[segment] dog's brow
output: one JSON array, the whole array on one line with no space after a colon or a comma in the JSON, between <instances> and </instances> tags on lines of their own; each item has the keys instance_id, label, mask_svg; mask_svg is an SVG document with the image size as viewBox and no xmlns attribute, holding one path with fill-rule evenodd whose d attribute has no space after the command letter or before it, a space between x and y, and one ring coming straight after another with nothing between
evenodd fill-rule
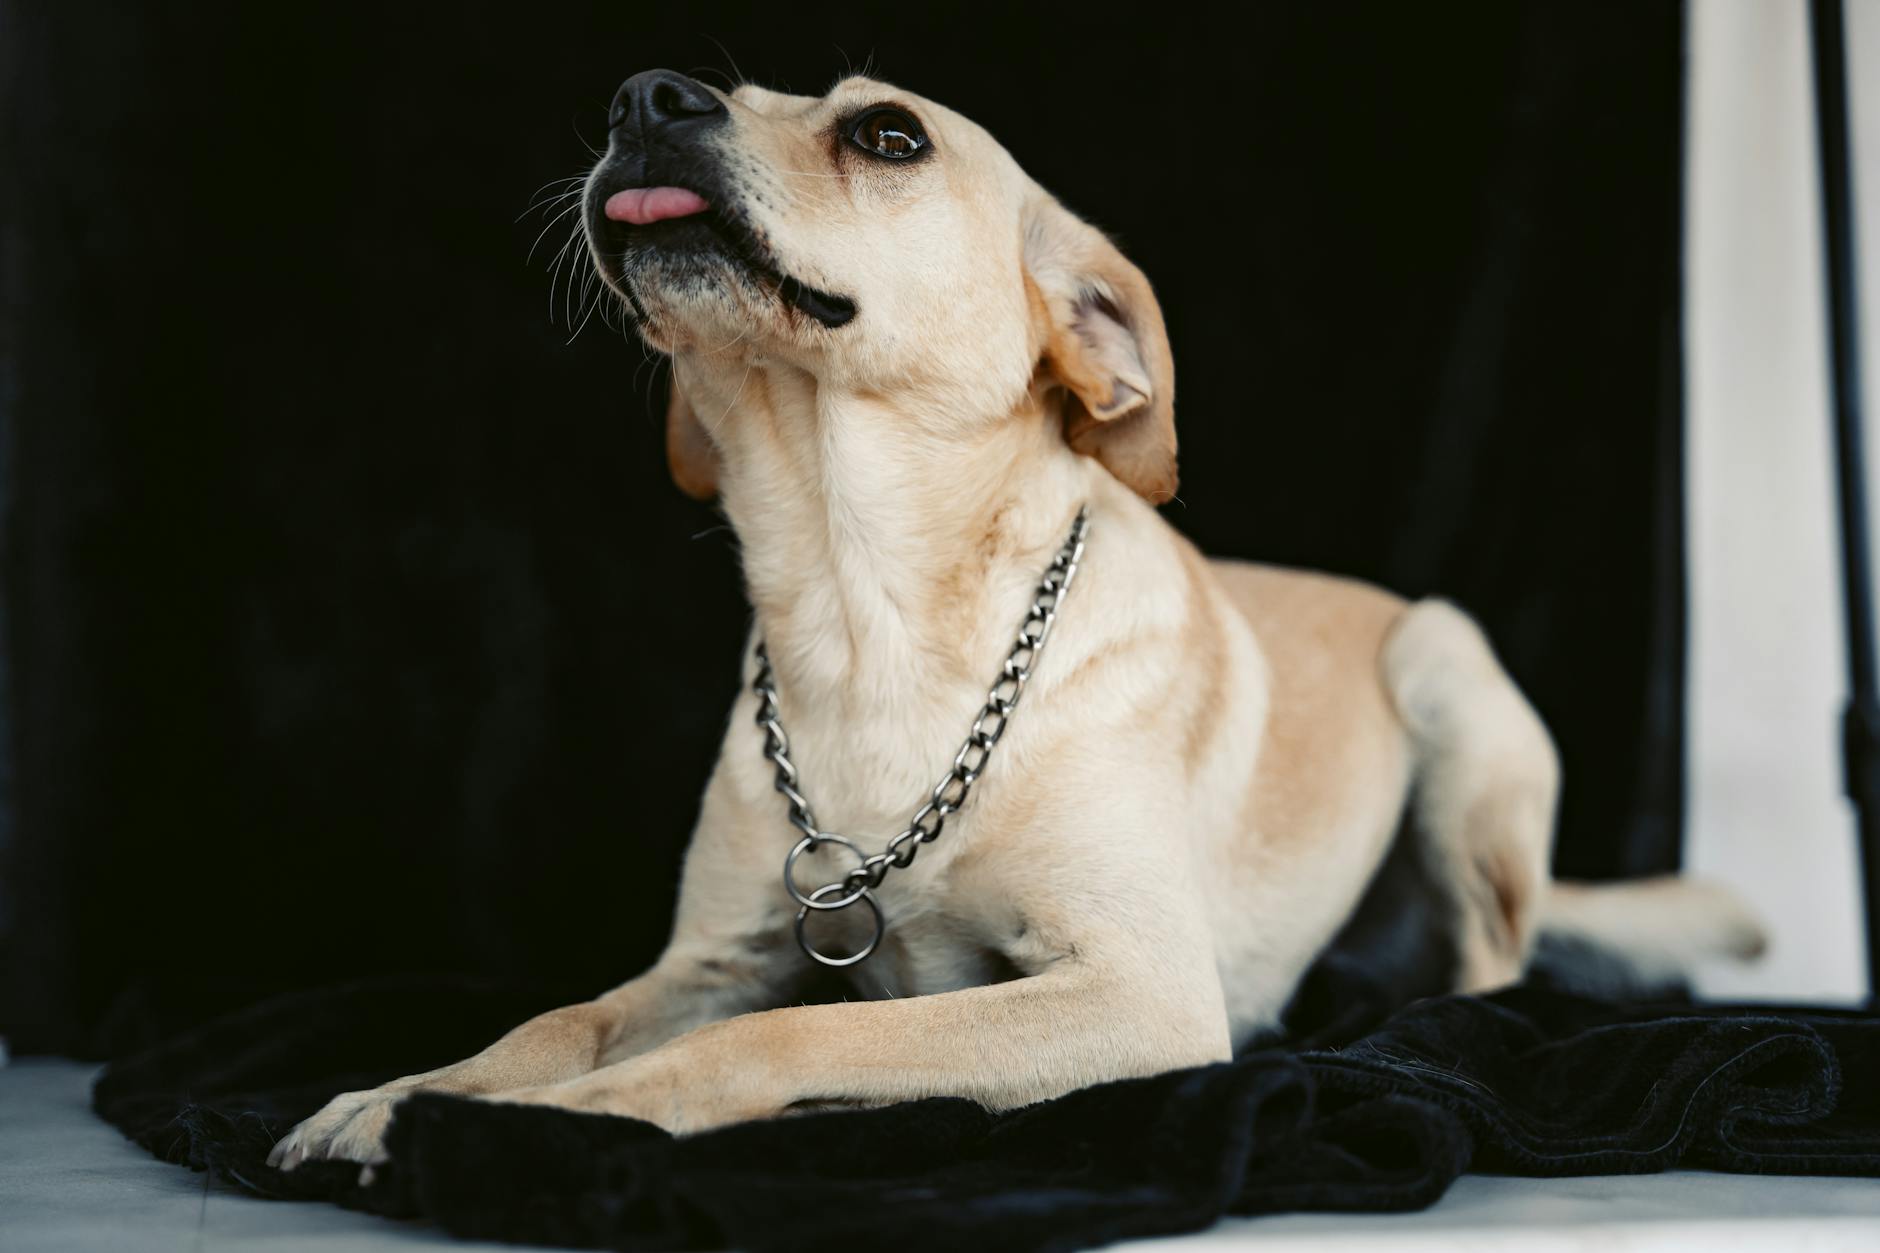
<instances>
[{"instance_id":1,"label":"dog's brow","mask_svg":"<svg viewBox=\"0 0 1880 1253\"><path fill-rule=\"evenodd\" d=\"M878 97L885 97L899 94L889 85L861 76L851 76L838 81L823 97L823 104L839 107L851 106Z\"/></svg>"}]
</instances>

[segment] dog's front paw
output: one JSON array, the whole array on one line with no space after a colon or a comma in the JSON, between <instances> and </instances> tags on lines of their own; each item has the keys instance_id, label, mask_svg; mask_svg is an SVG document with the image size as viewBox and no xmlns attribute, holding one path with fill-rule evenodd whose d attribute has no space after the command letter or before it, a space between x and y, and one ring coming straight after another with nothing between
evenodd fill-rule
<instances>
[{"instance_id":1,"label":"dog's front paw","mask_svg":"<svg viewBox=\"0 0 1880 1253\"><path fill-rule=\"evenodd\" d=\"M341 1094L276 1142L267 1159L268 1165L289 1172L306 1160L351 1160L369 1166L386 1161L383 1140L395 1104L410 1093L410 1089L381 1088Z\"/></svg>"}]
</instances>

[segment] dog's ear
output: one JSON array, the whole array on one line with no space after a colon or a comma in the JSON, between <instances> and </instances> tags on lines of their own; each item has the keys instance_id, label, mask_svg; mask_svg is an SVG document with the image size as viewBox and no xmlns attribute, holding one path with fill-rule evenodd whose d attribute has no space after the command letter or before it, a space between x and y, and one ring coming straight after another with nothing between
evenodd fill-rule
<instances>
[{"instance_id":1,"label":"dog's ear","mask_svg":"<svg viewBox=\"0 0 1880 1253\"><path fill-rule=\"evenodd\" d=\"M675 371L669 375L669 398L666 417L666 445L670 473L674 482L684 494L697 500L710 501L718 494L718 455L706 430L683 393Z\"/></svg>"},{"instance_id":2,"label":"dog's ear","mask_svg":"<svg viewBox=\"0 0 1880 1253\"><path fill-rule=\"evenodd\" d=\"M1100 231L1074 216L1054 199L1040 195L1027 216L1024 246L1025 268L1042 345L1041 362L1061 405L1065 436L1072 448L1101 462L1118 479L1154 504L1172 498L1177 482L1173 360L1161 312L1147 278Z\"/></svg>"}]
</instances>

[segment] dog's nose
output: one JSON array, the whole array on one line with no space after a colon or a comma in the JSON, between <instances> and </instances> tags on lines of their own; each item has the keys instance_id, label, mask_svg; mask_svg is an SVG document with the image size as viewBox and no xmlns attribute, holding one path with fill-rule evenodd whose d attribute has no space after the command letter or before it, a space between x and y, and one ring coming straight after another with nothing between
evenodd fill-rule
<instances>
[{"instance_id":1,"label":"dog's nose","mask_svg":"<svg viewBox=\"0 0 1880 1253\"><path fill-rule=\"evenodd\" d=\"M728 112L721 100L704 85L689 77L669 70L655 69L642 72L626 80L616 94L609 115L610 131L631 122L642 136L683 127L705 126L725 118Z\"/></svg>"}]
</instances>

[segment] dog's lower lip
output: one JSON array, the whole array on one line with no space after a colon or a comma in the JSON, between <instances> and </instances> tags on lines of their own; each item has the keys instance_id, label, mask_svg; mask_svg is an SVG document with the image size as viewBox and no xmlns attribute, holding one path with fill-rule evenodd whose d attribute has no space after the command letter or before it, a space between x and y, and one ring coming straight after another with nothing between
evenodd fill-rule
<instances>
[{"instance_id":1,"label":"dog's lower lip","mask_svg":"<svg viewBox=\"0 0 1880 1253\"><path fill-rule=\"evenodd\" d=\"M641 226L663 221L693 216L707 212L710 207L703 197L688 189L670 186L626 188L609 196L603 206L603 215L610 220Z\"/></svg>"}]
</instances>

